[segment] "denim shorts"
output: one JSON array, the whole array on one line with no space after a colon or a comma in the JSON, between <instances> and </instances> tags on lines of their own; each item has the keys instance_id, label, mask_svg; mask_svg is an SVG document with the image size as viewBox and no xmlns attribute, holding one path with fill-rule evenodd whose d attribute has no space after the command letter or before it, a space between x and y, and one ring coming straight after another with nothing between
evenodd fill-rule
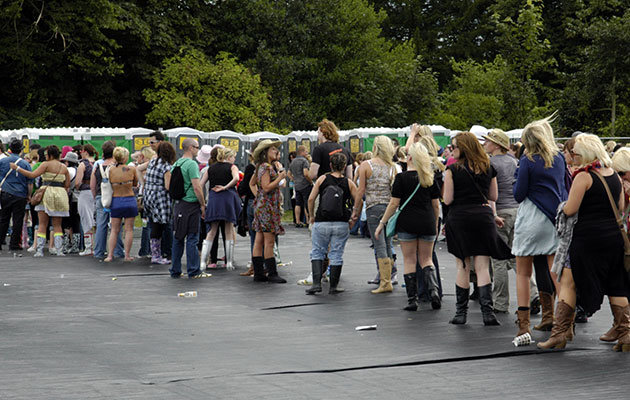
<instances>
[{"instance_id":1,"label":"denim shorts","mask_svg":"<svg viewBox=\"0 0 630 400\"><path fill-rule=\"evenodd\" d=\"M111 218L135 218L138 214L137 201L135 196L127 196L125 197L113 197L111 207Z\"/></svg>"},{"instance_id":2,"label":"denim shorts","mask_svg":"<svg viewBox=\"0 0 630 400\"><path fill-rule=\"evenodd\" d=\"M397 232L398 240L402 242L408 242L413 241L420 240L428 242L434 242L436 238L436 235L422 235L403 232Z\"/></svg>"}]
</instances>

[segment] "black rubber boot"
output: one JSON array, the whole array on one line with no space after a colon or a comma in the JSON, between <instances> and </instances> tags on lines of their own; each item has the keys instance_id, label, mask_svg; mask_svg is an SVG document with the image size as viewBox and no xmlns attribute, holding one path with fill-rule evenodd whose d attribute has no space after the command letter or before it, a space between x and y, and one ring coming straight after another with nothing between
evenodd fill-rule
<instances>
[{"instance_id":1,"label":"black rubber boot","mask_svg":"<svg viewBox=\"0 0 630 400\"><path fill-rule=\"evenodd\" d=\"M312 295L322 292L321 280L322 276L323 260L311 260L313 282L311 288L305 290L306 295Z\"/></svg>"},{"instance_id":2,"label":"black rubber boot","mask_svg":"<svg viewBox=\"0 0 630 400\"><path fill-rule=\"evenodd\" d=\"M330 265L330 283L329 294L334 294L341 293L345 291L343 288L339 288L338 285L340 280L342 265Z\"/></svg>"},{"instance_id":3,"label":"black rubber boot","mask_svg":"<svg viewBox=\"0 0 630 400\"><path fill-rule=\"evenodd\" d=\"M431 301L432 309L436 310L441 308L441 299L439 293L439 287L437 279L435 267L431 266L427 266L422 270L426 286L426 290L430 297Z\"/></svg>"},{"instance_id":4,"label":"black rubber boot","mask_svg":"<svg viewBox=\"0 0 630 400\"><path fill-rule=\"evenodd\" d=\"M409 311L416 311L418 308L417 283L417 274L415 273L404 274L405 288L407 293L407 297L408 303L404 310Z\"/></svg>"},{"instance_id":5,"label":"black rubber boot","mask_svg":"<svg viewBox=\"0 0 630 400\"><path fill-rule=\"evenodd\" d=\"M449 321L452 324L465 324L467 320L467 314L469 298L469 288L462 288L456 285L456 313L454 317Z\"/></svg>"},{"instance_id":6,"label":"black rubber boot","mask_svg":"<svg viewBox=\"0 0 630 400\"><path fill-rule=\"evenodd\" d=\"M253 280L256 282L264 282L268 281L268 279L264 272L264 258L262 257L252 257L252 263L254 271L254 276Z\"/></svg>"},{"instance_id":7,"label":"black rubber boot","mask_svg":"<svg viewBox=\"0 0 630 400\"><path fill-rule=\"evenodd\" d=\"M492 296L492 284L488 284L484 286L478 286L479 296L479 301L482 314L483 318L484 325L489 326L496 326L500 325L499 321L498 321L494 312Z\"/></svg>"},{"instance_id":8,"label":"black rubber boot","mask_svg":"<svg viewBox=\"0 0 630 400\"><path fill-rule=\"evenodd\" d=\"M268 272L267 276L268 282L273 283L286 283L287 281L279 276L277 272L276 260L275 257L271 257L273 258L266 259L264 260L264 264Z\"/></svg>"}]
</instances>

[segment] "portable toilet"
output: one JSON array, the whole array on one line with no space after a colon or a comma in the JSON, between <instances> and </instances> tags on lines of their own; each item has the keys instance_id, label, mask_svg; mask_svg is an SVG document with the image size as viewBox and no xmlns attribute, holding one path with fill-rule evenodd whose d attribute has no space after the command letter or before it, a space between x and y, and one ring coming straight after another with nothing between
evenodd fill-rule
<instances>
[{"instance_id":1,"label":"portable toilet","mask_svg":"<svg viewBox=\"0 0 630 400\"><path fill-rule=\"evenodd\" d=\"M204 143L209 145L220 144L225 147L234 150L236 154L235 164L242 169L247 165L247 159L244 154L243 134L229 130L222 130L203 134L205 135L202 136Z\"/></svg>"},{"instance_id":2,"label":"portable toilet","mask_svg":"<svg viewBox=\"0 0 630 400\"><path fill-rule=\"evenodd\" d=\"M93 145L101 157L101 154L102 145L109 140L113 141L117 147L124 147L128 149L130 153L133 153L133 138L127 134L127 128L83 128L81 135L81 143L86 144L88 143Z\"/></svg>"},{"instance_id":3,"label":"portable toilet","mask_svg":"<svg viewBox=\"0 0 630 400\"><path fill-rule=\"evenodd\" d=\"M163 133L173 145L175 147L177 156L178 158L182 156L183 152L182 144L184 140L189 138L196 139L200 146L202 145L202 137L204 136L204 132L192 128L186 127L179 127L171 129L165 130L164 129Z\"/></svg>"},{"instance_id":4,"label":"portable toilet","mask_svg":"<svg viewBox=\"0 0 630 400\"><path fill-rule=\"evenodd\" d=\"M150 146L150 134L155 131L153 130L141 127L137 127L133 128L128 128L125 135L131 139L133 143L131 151L134 152L139 151L148 146Z\"/></svg>"},{"instance_id":5,"label":"portable toilet","mask_svg":"<svg viewBox=\"0 0 630 400\"><path fill-rule=\"evenodd\" d=\"M82 137L82 133L86 128L65 128L62 127L58 128L23 128L21 134L24 142L24 137L27 138L30 150L31 145L36 143L44 147L51 145L55 145L59 147L60 151L65 145L74 146L81 143Z\"/></svg>"}]
</instances>

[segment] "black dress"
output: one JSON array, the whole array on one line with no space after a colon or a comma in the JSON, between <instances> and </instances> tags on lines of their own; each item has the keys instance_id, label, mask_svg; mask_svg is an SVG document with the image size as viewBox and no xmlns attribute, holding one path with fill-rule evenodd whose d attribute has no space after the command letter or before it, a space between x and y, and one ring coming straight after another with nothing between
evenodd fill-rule
<instances>
[{"instance_id":1,"label":"black dress","mask_svg":"<svg viewBox=\"0 0 630 400\"><path fill-rule=\"evenodd\" d=\"M601 181L593 172L589 172L592 178L593 184L585 193L578 212L578 220L574 228L572 239L569 249L570 264L580 304L589 315L600 309L601 304L605 295L616 297L626 297L630 294L628 278L624 266L624 245L609 198ZM622 189L620 179L615 172L612 176L604 177L609 187L614 199L618 199Z\"/></svg>"},{"instance_id":2,"label":"black dress","mask_svg":"<svg viewBox=\"0 0 630 400\"><path fill-rule=\"evenodd\" d=\"M462 260L468 257L482 255L501 260L513 258L510 249L504 241L498 236L492 210L487 200L491 180L496 176L496 171L491 165L487 172L482 174L476 174L465 166L457 163L447 167L452 172L454 188L454 200L449 206L449 211L445 221L447 245L449 253Z\"/></svg>"}]
</instances>

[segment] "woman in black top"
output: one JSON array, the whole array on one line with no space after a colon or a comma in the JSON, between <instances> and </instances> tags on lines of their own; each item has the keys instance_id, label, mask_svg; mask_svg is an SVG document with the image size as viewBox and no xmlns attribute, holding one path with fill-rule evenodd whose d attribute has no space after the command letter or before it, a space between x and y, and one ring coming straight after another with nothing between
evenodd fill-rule
<instances>
[{"instance_id":1,"label":"woman in black top","mask_svg":"<svg viewBox=\"0 0 630 400\"><path fill-rule=\"evenodd\" d=\"M254 174L256 169L252 155L260 141L259 139L252 144L251 150L247 151L249 164L245 168L242 182L238 187L238 193L243 199L243 204L245 208L248 231L250 238L250 252L253 252L255 238L256 234L252 227L254 216L254 210L253 205L255 197L256 197L248 183ZM253 265L250 263L248 270L239 274L242 276L252 276L254 273Z\"/></svg>"},{"instance_id":2,"label":"woman in black top","mask_svg":"<svg viewBox=\"0 0 630 400\"><path fill-rule=\"evenodd\" d=\"M590 314L599 310L605 294L609 297L615 325L607 334L614 337L610 341L619 340L613 349L617 351L630 352L630 307L627 299L630 294L630 284L624 266L624 244L617 221L616 212L613 208L606 189L608 187L618 210L623 210L624 200L621 180L612 168L612 162L599 138L590 134L580 134L576 139L573 151L575 161L583 167L575 172L568 199L562 210L568 217L578 213L578 219L574 227L569 252L570 268L565 267L561 272L560 291L551 336L548 341L537 344L539 348L564 348L567 341L566 336L572 324L576 303L576 293L586 313Z\"/></svg>"},{"instance_id":3,"label":"woman in black top","mask_svg":"<svg viewBox=\"0 0 630 400\"><path fill-rule=\"evenodd\" d=\"M203 272L206 268L208 255L221 221L225 221L226 235L226 258L226 266L227 270L233 270L234 230L241 208L240 199L236 190L236 185L239 180L238 166L234 165L235 153L232 149L220 148L217 151L217 163L210 166L200 182L201 186L205 185L206 179L209 184L208 203L207 201L205 220L209 231L203 244L202 248L200 268Z\"/></svg>"},{"instance_id":4,"label":"woman in black top","mask_svg":"<svg viewBox=\"0 0 630 400\"><path fill-rule=\"evenodd\" d=\"M441 305L435 268L432 261L433 245L437 232L437 224L440 212L439 207L440 191L434 178L434 173L430 157L424 145L415 143L409 147L407 158L407 171L397 174L394 181L391 199L375 233L376 238L382 234L387 222L397 209L407 201L413 193L413 196L405 206L398 217L396 227L404 258L404 276L408 300L408 304L404 309L410 311L416 311L418 307L416 263L420 264L431 300L433 309L439 309Z\"/></svg>"},{"instance_id":5,"label":"woman in black top","mask_svg":"<svg viewBox=\"0 0 630 400\"><path fill-rule=\"evenodd\" d=\"M509 248L498 236L494 219L493 205L498 196L496 173L476 136L468 131L457 135L453 140L453 157L458 161L447 168L445 176L444 187L444 201L449 207L449 212L445 222L448 251L456 257L457 272L456 281L456 315L450 322L454 324L466 324L469 294L469 284L470 269L473 261L478 279L479 299L485 325L500 325L494 314L489 271L489 258L508 259L512 257Z\"/></svg>"},{"instance_id":6,"label":"woman in black top","mask_svg":"<svg viewBox=\"0 0 630 400\"><path fill-rule=\"evenodd\" d=\"M343 261L343 253L349 234L349 222L351 227L355 221L350 221L352 200L358 201L358 189L351 179L344 176L347 163L347 158L343 153L339 152L330 156L330 162L331 172L321 176L317 180L308 199L309 214L312 227L312 249L310 254L313 278L312 288L306 290L306 294L312 295L322 291L321 282L323 272L324 260L328 255L330 267L330 285L329 294L334 294L344 291L338 287ZM315 199L320 196L319 206L316 213L314 213Z\"/></svg>"}]
</instances>

